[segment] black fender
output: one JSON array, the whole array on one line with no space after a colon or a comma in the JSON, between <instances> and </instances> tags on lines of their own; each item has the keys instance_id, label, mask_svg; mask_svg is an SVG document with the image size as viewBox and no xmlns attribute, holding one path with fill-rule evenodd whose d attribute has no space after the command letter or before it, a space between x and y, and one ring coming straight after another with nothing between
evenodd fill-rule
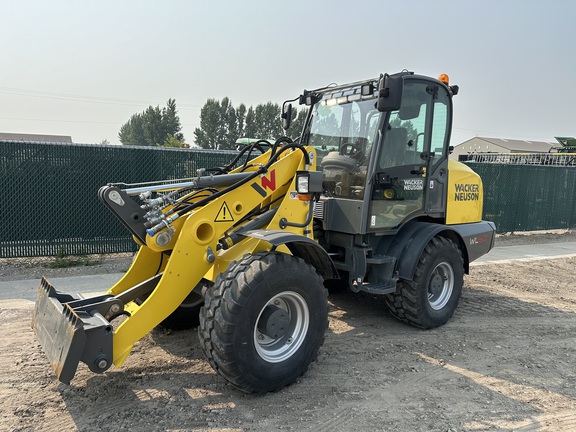
<instances>
[{"instance_id":1,"label":"black fender","mask_svg":"<svg viewBox=\"0 0 576 432\"><path fill-rule=\"evenodd\" d=\"M241 235L266 241L276 247L284 245L290 250L291 254L300 258L309 264L315 267L318 273L325 279L338 279L339 277L336 267L325 249L314 240L307 237L289 232L278 230L249 230L251 231L242 232Z\"/></svg>"},{"instance_id":2,"label":"black fender","mask_svg":"<svg viewBox=\"0 0 576 432\"><path fill-rule=\"evenodd\" d=\"M464 272L469 273L469 258L467 249L464 240L457 230L452 226L433 223L414 221L410 221L400 229L386 250L379 250L377 253L395 257L396 259L396 270L399 277L406 280L412 280L417 265L424 250L429 242L436 236L442 236L450 239L458 246L461 251L464 262Z\"/></svg>"}]
</instances>

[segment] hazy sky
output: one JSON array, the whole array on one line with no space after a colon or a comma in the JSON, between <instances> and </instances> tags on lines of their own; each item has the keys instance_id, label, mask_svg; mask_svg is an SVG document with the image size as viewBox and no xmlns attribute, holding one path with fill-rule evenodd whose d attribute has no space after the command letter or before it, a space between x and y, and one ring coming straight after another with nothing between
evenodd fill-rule
<instances>
[{"instance_id":1,"label":"hazy sky","mask_svg":"<svg viewBox=\"0 0 576 432\"><path fill-rule=\"evenodd\" d=\"M208 98L230 97L233 104L255 105L269 101L280 103L310 89L334 82L341 84L408 69L416 73L435 77L446 72L461 89L455 100L455 117L452 145L476 136L552 141L554 136L576 136L576 2L571 0L521 0L445 1L327 0L157 1L133 0L65 1L61 0L41 1L13 0L0 3L0 132L70 135L76 143L98 143L105 139L116 144L119 128L130 116L152 105L164 106L167 99L175 97L186 140L192 144L194 128L199 126L200 110Z\"/></svg>"}]
</instances>

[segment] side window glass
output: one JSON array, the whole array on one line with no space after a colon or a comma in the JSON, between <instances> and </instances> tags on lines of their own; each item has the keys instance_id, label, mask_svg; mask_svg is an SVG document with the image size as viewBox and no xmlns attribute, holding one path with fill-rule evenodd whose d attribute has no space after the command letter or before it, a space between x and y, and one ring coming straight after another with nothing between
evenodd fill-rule
<instances>
[{"instance_id":1,"label":"side window glass","mask_svg":"<svg viewBox=\"0 0 576 432\"><path fill-rule=\"evenodd\" d=\"M432 95L427 92L425 83L412 82L406 84L403 92L402 109L390 113L389 128L386 134L379 162L379 168L383 169L398 166L407 165L422 164L421 154L425 149L425 131L428 108Z\"/></svg>"},{"instance_id":2,"label":"side window glass","mask_svg":"<svg viewBox=\"0 0 576 432\"><path fill-rule=\"evenodd\" d=\"M378 126L379 124L381 113L376 110L372 110L367 114L366 127L366 138L367 142L365 151L366 155L369 155L371 151L372 145L375 141L377 137Z\"/></svg>"},{"instance_id":3,"label":"side window glass","mask_svg":"<svg viewBox=\"0 0 576 432\"><path fill-rule=\"evenodd\" d=\"M438 90L438 95L434 105L434 116L431 141L431 152L434 152L433 166L446 156L446 149L445 142L447 135L448 121L449 97L443 88Z\"/></svg>"},{"instance_id":4,"label":"side window glass","mask_svg":"<svg viewBox=\"0 0 576 432\"><path fill-rule=\"evenodd\" d=\"M313 114L316 120L312 123L310 144L314 146L332 151L337 150L340 143L341 130L342 112L343 111L341 106L328 107L328 106L319 104L315 106L315 110Z\"/></svg>"},{"instance_id":5,"label":"side window glass","mask_svg":"<svg viewBox=\"0 0 576 432\"><path fill-rule=\"evenodd\" d=\"M350 119L349 132L348 136L350 142L356 142L360 135L361 113L357 103L351 103L351 114Z\"/></svg>"}]
</instances>

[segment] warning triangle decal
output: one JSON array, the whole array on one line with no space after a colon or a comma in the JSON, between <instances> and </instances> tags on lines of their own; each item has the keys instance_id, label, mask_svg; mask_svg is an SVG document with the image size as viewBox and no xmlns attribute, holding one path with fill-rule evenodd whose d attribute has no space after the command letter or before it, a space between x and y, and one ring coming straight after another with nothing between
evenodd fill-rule
<instances>
[{"instance_id":1,"label":"warning triangle decal","mask_svg":"<svg viewBox=\"0 0 576 432\"><path fill-rule=\"evenodd\" d=\"M233 215L230 211L229 207L227 206L226 202L224 202L214 220L216 222L227 222L234 221Z\"/></svg>"}]
</instances>

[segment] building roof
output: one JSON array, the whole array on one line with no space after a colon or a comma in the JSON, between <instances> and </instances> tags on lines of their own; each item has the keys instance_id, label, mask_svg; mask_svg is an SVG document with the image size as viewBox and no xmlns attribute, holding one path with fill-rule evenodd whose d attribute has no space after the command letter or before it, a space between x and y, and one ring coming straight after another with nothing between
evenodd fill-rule
<instances>
[{"instance_id":1,"label":"building roof","mask_svg":"<svg viewBox=\"0 0 576 432\"><path fill-rule=\"evenodd\" d=\"M474 140L481 140L501 147L513 152L548 152L550 148L557 145L557 143L545 142L538 141L518 140L498 138L476 137L464 142L458 145L463 145Z\"/></svg>"},{"instance_id":2,"label":"building roof","mask_svg":"<svg viewBox=\"0 0 576 432\"><path fill-rule=\"evenodd\" d=\"M34 134L8 133L0 133L0 141L16 141L39 142L62 143L73 143L71 136L52 135Z\"/></svg>"}]
</instances>

